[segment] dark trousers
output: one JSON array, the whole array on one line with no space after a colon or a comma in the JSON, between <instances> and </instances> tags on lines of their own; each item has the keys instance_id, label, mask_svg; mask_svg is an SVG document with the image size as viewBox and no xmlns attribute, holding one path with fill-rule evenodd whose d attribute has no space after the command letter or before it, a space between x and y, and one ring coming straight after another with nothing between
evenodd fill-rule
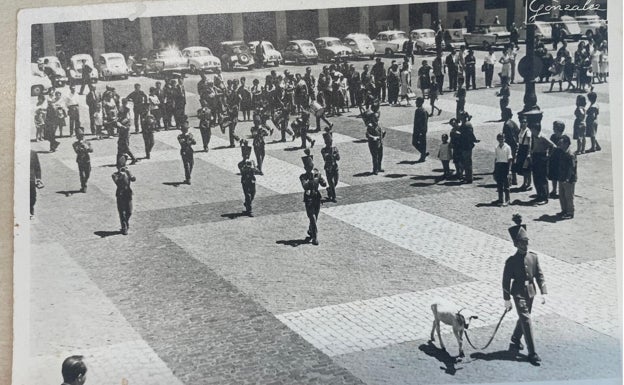
<instances>
[{"instance_id":1,"label":"dark trousers","mask_svg":"<svg viewBox=\"0 0 624 385\"><path fill-rule=\"evenodd\" d=\"M35 207L37 196L37 190L36 185L34 180L30 180L30 215L34 215L35 213Z\"/></svg>"},{"instance_id":2,"label":"dark trousers","mask_svg":"<svg viewBox=\"0 0 624 385\"><path fill-rule=\"evenodd\" d=\"M452 90L457 90L457 81L458 71L454 69L453 70L449 69L448 73L449 77L449 89Z\"/></svg>"},{"instance_id":3,"label":"dark trousers","mask_svg":"<svg viewBox=\"0 0 624 385\"><path fill-rule=\"evenodd\" d=\"M250 212L252 211L252 203L256 193L256 187L255 182L251 181L247 182L242 182L242 186L245 200L244 205L247 211Z\"/></svg>"},{"instance_id":4,"label":"dark trousers","mask_svg":"<svg viewBox=\"0 0 624 385\"><path fill-rule=\"evenodd\" d=\"M194 163L194 160L193 153L187 153L181 152L181 155L184 168L185 176L185 181L190 181L191 179L191 175Z\"/></svg>"},{"instance_id":5,"label":"dark trousers","mask_svg":"<svg viewBox=\"0 0 624 385\"><path fill-rule=\"evenodd\" d=\"M439 94L441 95L443 93L443 89L444 75L436 75L435 77Z\"/></svg>"},{"instance_id":6,"label":"dark trousers","mask_svg":"<svg viewBox=\"0 0 624 385\"><path fill-rule=\"evenodd\" d=\"M369 139L368 144L369 150L371 154L373 166L373 172L378 172L383 168L381 167L383 156L383 144L378 141L370 140Z\"/></svg>"},{"instance_id":7,"label":"dark trousers","mask_svg":"<svg viewBox=\"0 0 624 385\"><path fill-rule=\"evenodd\" d=\"M176 127L180 128L184 119L185 111L185 104L177 103L176 104L174 112L174 118L176 122Z\"/></svg>"},{"instance_id":8,"label":"dark trousers","mask_svg":"<svg viewBox=\"0 0 624 385\"><path fill-rule=\"evenodd\" d=\"M91 165L90 162L78 162L78 166L79 176L82 189L83 188L87 187L87 183L90 176L91 169Z\"/></svg>"},{"instance_id":9,"label":"dark trousers","mask_svg":"<svg viewBox=\"0 0 624 385\"><path fill-rule=\"evenodd\" d=\"M228 133L230 145L230 147L234 147L235 146L235 142L239 140L240 139L235 133L237 122L236 123L237 118L233 118L232 122L228 127L229 132Z\"/></svg>"},{"instance_id":10,"label":"dark trousers","mask_svg":"<svg viewBox=\"0 0 624 385\"><path fill-rule=\"evenodd\" d=\"M386 81L384 80L382 81L376 81L375 84L375 95L378 99L381 102L386 100Z\"/></svg>"},{"instance_id":11,"label":"dark trousers","mask_svg":"<svg viewBox=\"0 0 624 385\"><path fill-rule=\"evenodd\" d=\"M444 176L446 177L450 175L451 174L450 169L450 161L448 160L441 160L443 168Z\"/></svg>"},{"instance_id":12,"label":"dark trousers","mask_svg":"<svg viewBox=\"0 0 624 385\"><path fill-rule=\"evenodd\" d=\"M454 147L453 152L453 160L455 168L456 172L455 170L456 175L458 178L463 176L463 168L461 150L455 149Z\"/></svg>"},{"instance_id":13,"label":"dark trousers","mask_svg":"<svg viewBox=\"0 0 624 385\"><path fill-rule=\"evenodd\" d=\"M486 87L490 87L492 86L492 82L494 69L494 65L490 64L486 64L485 79Z\"/></svg>"},{"instance_id":14,"label":"dark trousers","mask_svg":"<svg viewBox=\"0 0 624 385\"><path fill-rule=\"evenodd\" d=\"M327 190L329 199L335 200L336 198L336 187L338 183L339 177L339 173L337 168L327 168L325 169L328 185Z\"/></svg>"},{"instance_id":15,"label":"dark trousers","mask_svg":"<svg viewBox=\"0 0 624 385\"><path fill-rule=\"evenodd\" d=\"M466 90L470 89L471 85L473 89L476 89L476 72L474 68L470 68L472 69L468 69L465 71L466 83Z\"/></svg>"},{"instance_id":16,"label":"dark trousers","mask_svg":"<svg viewBox=\"0 0 624 385\"><path fill-rule=\"evenodd\" d=\"M96 129L95 124L94 113L97 111L94 109L89 108L90 129L92 135L94 135L96 132L95 127Z\"/></svg>"},{"instance_id":17,"label":"dark trousers","mask_svg":"<svg viewBox=\"0 0 624 385\"><path fill-rule=\"evenodd\" d=\"M563 214L569 214L574 215L574 197L575 183L571 183L560 181L559 184L559 197L561 208Z\"/></svg>"},{"instance_id":18,"label":"dark trousers","mask_svg":"<svg viewBox=\"0 0 624 385\"><path fill-rule=\"evenodd\" d=\"M262 143L253 146L255 155L256 157L258 171L259 169L262 173L262 166L265 155L265 145L266 144Z\"/></svg>"},{"instance_id":19,"label":"dark trousers","mask_svg":"<svg viewBox=\"0 0 624 385\"><path fill-rule=\"evenodd\" d=\"M398 101L398 96L400 89L400 87L398 83L393 83L388 86L388 103L392 104L396 104Z\"/></svg>"},{"instance_id":20,"label":"dark trousers","mask_svg":"<svg viewBox=\"0 0 624 385\"><path fill-rule=\"evenodd\" d=\"M518 320L512 336L512 341L520 341L523 335L526 343L529 355L535 353L535 349L532 332L531 321L531 313L533 298L513 297L518 316Z\"/></svg>"},{"instance_id":21,"label":"dark trousers","mask_svg":"<svg viewBox=\"0 0 624 385\"><path fill-rule=\"evenodd\" d=\"M461 157L462 165L465 177L465 181L470 182L472 182L473 178L472 161L472 149L462 149L461 151L462 159Z\"/></svg>"},{"instance_id":22,"label":"dark trousers","mask_svg":"<svg viewBox=\"0 0 624 385\"><path fill-rule=\"evenodd\" d=\"M509 202L510 198L509 177L508 179L509 171L509 163L498 162L495 163L494 176L497 186L498 197L500 202Z\"/></svg>"},{"instance_id":23,"label":"dark trousers","mask_svg":"<svg viewBox=\"0 0 624 385\"><path fill-rule=\"evenodd\" d=\"M457 100L456 107L456 119L460 120L460 115L465 109L465 99L461 99L463 100Z\"/></svg>"},{"instance_id":24,"label":"dark trousers","mask_svg":"<svg viewBox=\"0 0 624 385\"><path fill-rule=\"evenodd\" d=\"M168 128L172 126L172 117L174 113L174 105L170 104L166 104L165 106L164 104L163 118L163 122L165 127Z\"/></svg>"},{"instance_id":25,"label":"dark trousers","mask_svg":"<svg viewBox=\"0 0 624 385\"><path fill-rule=\"evenodd\" d=\"M318 232L317 227L317 221L320 210L321 202L321 197L319 192L315 192L316 196L314 196L305 201L306 214L307 214L309 221L309 226L308 233L313 239L317 237Z\"/></svg>"},{"instance_id":26,"label":"dark trousers","mask_svg":"<svg viewBox=\"0 0 624 385\"><path fill-rule=\"evenodd\" d=\"M124 196L117 196L117 207L119 215L122 230L127 230L129 227L129 220L132 214L133 205L132 204L132 197Z\"/></svg>"},{"instance_id":27,"label":"dark trousers","mask_svg":"<svg viewBox=\"0 0 624 385\"><path fill-rule=\"evenodd\" d=\"M78 106L69 106L68 110L69 124L69 135L72 136L76 130L80 127L80 121L79 110Z\"/></svg>"},{"instance_id":28,"label":"dark trousers","mask_svg":"<svg viewBox=\"0 0 624 385\"><path fill-rule=\"evenodd\" d=\"M411 60L411 63L413 66L414 62L414 57L413 52L407 52L405 56Z\"/></svg>"},{"instance_id":29,"label":"dark trousers","mask_svg":"<svg viewBox=\"0 0 624 385\"><path fill-rule=\"evenodd\" d=\"M349 90L349 96L351 107L355 107L356 106L358 90L354 87L350 87Z\"/></svg>"},{"instance_id":30,"label":"dark trousers","mask_svg":"<svg viewBox=\"0 0 624 385\"><path fill-rule=\"evenodd\" d=\"M202 121L199 126L204 150L207 151L210 142L211 136L211 122L207 121L204 122Z\"/></svg>"},{"instance_id":31,"label":"dark trousers","mask_svg":"<svg viewBox=\"0 0 624 385\"><path fill-rule=\"evenodd\" d=\"M416 137L413 144L417 151L419 151L420 155L420 160L424 160L426 158L427 154L427 148L426 133L422 132L418 132L417 134L416 132Z\"/></svg>"},{"instance_id":32,"label":"dark trousers","mask_svg":"<svg viewBox=\"0 0 624 385\"><path fill-rule=\"evenodd\" d=\"M162 112L161 108L156 108L150 111L150 112L154 118L156 123L158 127L161 127L162 125Z\"/></svg>"},{"instance_id":33,"label":"dark trousers","mask_svg":"<svg viewBox=\"0 0 624 385\"><path fill-rule=\"evenodd\" d=\"M83 93L85 88L89 86L91 83L91 78L83 78L82 80L82 84L79 93L81 96Z\"/></svg>"},{"instance_id":34,"label":"dark trousers","mask_svg":"<svg viewBox=\"0 0 624 385\"><path fill-rule=\"evenodd\" d=\"M287 115L280 123L279 128L281 132L281 140L284 141L286 140L286 133L287 133L292 136L294 135L293 131L288 127L288 122L289 120Z\"/></svg>"},{"instance_id":35,"label":"dark trousers","mask_svg":"<svg viewBox=\"0 0 624 385\"><path fill-rule=\"evenodd\" d=\"M119 145L118 143L118 149L117 158L118 160L120 156L124 154L127 154L132 161L136 161L136 158L131 151L128 145Z\"/></svg>"},{"instance_id":36,"label":"dark trousers","mask_svg":"<svg viewBox=\"0 0 624 385\"><path fill-rule=\"evenodd\" d=\"M538 201L548 201L548 183L547 174L548 160L546 154L538 153L532 153L532 167L533 181L536 191Z\"/></svg>"},{"instance_id":37,"label":"dark trousers","mask_svg":"<svg viewBox=\"0 0 624 385\"><path fill-rule=\"evenodd\" d=\"M331 125L331 124L326 117L324 113L319 116L316 117L316 129L317 131L321 129L320 127L320 123L322 119L328 126Z\"/></svg>"},{"instance_id":38,"label":"dark trousers","mask_svg":"<svg viewBox=\"0 0 624 385\"><path fill-rule=\"evenodd\" d=\"M143 127L143 122L146 118L147 112L145 109L139 108L140 109L135 109L133 110L134 116L134 121L135 133L138 133L140 128L142 129Z\"/></svg>"},{"instance_id":39,"label":"dark trousers","mask_svg":"<svg viewBox=\"0 0 624 385\"><path fill-rule=\"evenodd\" d=\"M151 151L154 145L154 136L153 132L147 133L144 132L143 135L143 141L144 139L146 158L150 160L150 157Z\"/></svg>"}]
</instances>

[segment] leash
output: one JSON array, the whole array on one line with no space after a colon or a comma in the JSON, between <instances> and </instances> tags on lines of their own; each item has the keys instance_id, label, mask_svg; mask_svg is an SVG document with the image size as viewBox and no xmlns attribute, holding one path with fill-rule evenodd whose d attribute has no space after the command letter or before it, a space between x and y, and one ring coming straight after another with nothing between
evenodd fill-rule
<instances>
[{"instance_id":1,"label":"leash","mask_svg":"<svg viewBox=\"0 0 624 385\"><path fill-rule=\"evenodd\" d=\"M472 348L478 350L483 350L487 348L490 345L494 338L505 316L509 311L510 310L505 309L505 310L498 322L498 323L491 337L487 343L483 348L478 348L473 345L468 336L467 331L468 330L464 329L464 333L467 341Z\"/></svg>"}]
</instances>

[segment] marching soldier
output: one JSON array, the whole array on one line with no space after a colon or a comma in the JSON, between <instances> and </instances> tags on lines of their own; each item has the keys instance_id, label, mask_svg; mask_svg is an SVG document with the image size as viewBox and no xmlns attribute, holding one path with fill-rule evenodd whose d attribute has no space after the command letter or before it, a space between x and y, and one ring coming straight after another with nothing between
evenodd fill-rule
<instances>
[{"instance_id":1,"label":"marching soldier","mask_svg":"<svg viewBox=\"0 0 624 385\"><path fill-rule=\"evenodd\" d=\"M275 115L273 121L275 125L281 132L281 142L286 142L286 133L290 134L294 138L294 134L288 127L289 117L291 108L289 103L292 98L292 95L288 95L286 92L282 91L280 97L277 98L276 105Z\"/></svg>"},{"instance_id":2,"label":"marching soldier","mask_svg":"<svg viewBox=\"0 0 624 385\"><path fill-rule=\"evenodd\" d=\"M157 127L157 120L154 115L149 114L145 116L145 120L142 124L142 134L145 146L146 159L150 159L151 151L154 145L154 132Z\"/></svg>"},{"instance_id":3,"label":"marching soldier","mask_svg":"<svg viewBox=\"0 0 624 385\"><path fill-rule=\"evenodd\" d=\"M193 158L194 151L192 147L196 142L193 137L191 133L188 132L189 125L188 121L185 117L181 118L181 129L182 133L177 137L179 143L181 147L180 152L184 168L185 174L185 179L184 183L190 185L191 183L191 175L194 163L194 156Z\"/></svg>"},{"instance_id":4,"label":"marching soldier","mask_svg":"<svg viewBox=\"0 0 624 385\"><path fill-rule=\"evenodd\" d=\"M126 167L127 158L125 154L123 154L118 159L117 166L118 171L112 174L112 178L117 187L116 194L117 206L121 224L121 233L127 236L129 227L129 220L132 214L132 197L133 193L131 189L131 183L137 180Z\"/></svg>"},{"instance_id":5,"label":"marching soldier","mask_svg":"<svg viewBox=\"0 0 624 385\"><path fill-rule=\"evenodd\" d=\"M308 140L311 144L311 148L315 145L315 140L311 138L308 134L309 126L309 114L306 110L301 113L301 117L296 118L291 124L291 126L293 133L293 142L296 137L301 137L302 143L301 148L306 148Z\"/></svg>"},{"instance_id":6,"label":"marching soldier","mask_svg":"<svg viewBox=\"0 0 624 385\"><path fill-rule=\"evenodd\" d=\"M129 143L130 139L129 128L130 122L128 118L124 118L121 122L117 122L116 126L118 130L118 147L117 158L124 154L128 155L132 160L131 165L136 164L137 160L133 154L130 149Z\"/></svg>"},{"instance_id":7,"label":"marching soldier","mask_svg":"<svg viewBox=\"0 0 624 385\"><path fill-rule=\"evenodd\" d=\"M387 133L378 124L368 123L367 128L366 137L368 141L368 145L372 158L373 165L373 169L372 173L376 175L380 172L384 172L381 166L382 162L383 154L383 139Z\"/></svg>"},{"instance_id":8,"label":"marching soldier","mask_svg":"<svg viewBox=\"0 0 624 385\"><path fill-rule=\"evenodd\" d=\"M239 109L240 99L241 101L240 95L236 92L229 92L226 99L227 103L227 119L221 122L222 131L224 131L226 125L227 125L229 134L230 148L235 148L235 141L239 141L239 137L235 133L236 126L238 122Z\"/></svg>"},{"instance_id":9,"label":"marching soldier","mask_svg":"<svg viewBox=\"0 0 624 385\"><path fill-rule=\"evenodd\" d=\"M90 157L89 153L94 152L89 142L84 139L84 135L83 128L76 128L76 135L77 141L73 143L73 148L76 154L76 161L78 165L79 177L80 177L81 187L80 192L86 193L87 189L87 184L90 174L91 170Z\"/></svg>"},{"instance_id":10,"label":"marching soldier","mask_svg":"<svg viewBox=\"0 0 624 385\"><path fill-rule=\"evenodd\" d=\"M204 152L208 152L208 148L210 141L211 137L212 115L211 110L207 107L203 107L198 110L197 115L200 120L199 125L200 132L201 134Z\"/></svg>"},{"instance_id":11,"label":"marching soldier","mask_svg":"<svg viewBox=\"0 0 624 385\"><path fill-rule=\"evenodd\" d=\"M533 364L537 364L542 361L535 351L532 331L531 318L531 310L536 291L534 280L536 281L542 295L548 294L543 273L540 267L538 257L535 253L528 251L529 238L526 230L526 226L522 224L522 218L518 213L512 217L516 225L509 228L509 232L517 249L516 253L507 259L504 269L502 284L506 310L511 310L511 296L513 298L519 318L511 338L510 348L521 351L524 347L521 342L523 334L529 352L528 359ZM542 305L546 298L542 297Z\"/></svg>"},{"instance_id":12,"label":"marching soldier","mask_svg":"<svg viewBox=\"0 0 624 385\"><path fill-rule=\"evenodd\" d=\"M253 161L249 160L251 153L251 148L248 144L247 140L241 140L242 161L237 164L241 175L241 182L245 199L244 205L246 210L243 212L249 216L253 216L252 211L252 203L255 196L256 190L255 184L256 180L255 174L261 172L255 165Z\"/></svg>"},{"instance_id":13,"label":"marching soldier","mask_svg":"<svg viewBox=\"0 0 624 385\"><path fill-rule=\"evenodd\" d=\"M269 135L269 131L267 130L266 125L258 124L257 121L254 121L254 125L251 129L253 140L253 147L257 162L257 167L259 175L263 175L262 167L265 154L265 142L264 137Z\"/></svg>"},{"instance_id":14,"label":"marching soldier","mask_svg":"<svg viewBox=\"0 0 624 385\"><path fill-rule=\"evenodd\" d=\"M314 166L313 161L313 157L310 153L309 149L305 149L304 151L306 155L302 159L304 165L305 173L300 175L300 181L304 191L304 196L303 200L305 205L306 211L309 221L309 227L307 233L313 245L317 245L319 244L317 236L318 232L317 227L317 221L320 210L321 200L321 195L318 190L319 186L326 187L327 184L319 171Z\"/></svg>"},{"instance_id":15,"label":"marching soldier","mask_svg":"<svg viewBox=\"0 0 624 385\"><path fill-rule=\"evenodd\" d=\"M331 132L323 132L323 138L326 146L321 149L321 154L326 165L324 166L328 183L327 193L328 191L328 199L333 202L336 202L336 192L335 190L338 183L339 176L338 169L338 161L341 159L337 147L332 146L333 140Z\"/></svg>"}]
</instances>

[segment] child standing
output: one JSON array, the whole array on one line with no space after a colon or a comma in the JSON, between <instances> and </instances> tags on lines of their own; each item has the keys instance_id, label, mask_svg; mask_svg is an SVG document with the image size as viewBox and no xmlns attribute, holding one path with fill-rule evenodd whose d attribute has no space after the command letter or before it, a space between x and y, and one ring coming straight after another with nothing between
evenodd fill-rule
<instances>
[{"instance_id":1,"label":"child standing","mask_svg":"<svg viewBox=\"0 0 624 385\"><path fill-rule=\"evenodd\" d=\"M444 170L443 179L449 178L451 176L450 165L450 160L453 159L451 147L449 141L449 137L447 134L443 134L441 138L442 142L440 145L438 153L438 157L442 163L443 169Z\"/></svg>"}]
</instances>

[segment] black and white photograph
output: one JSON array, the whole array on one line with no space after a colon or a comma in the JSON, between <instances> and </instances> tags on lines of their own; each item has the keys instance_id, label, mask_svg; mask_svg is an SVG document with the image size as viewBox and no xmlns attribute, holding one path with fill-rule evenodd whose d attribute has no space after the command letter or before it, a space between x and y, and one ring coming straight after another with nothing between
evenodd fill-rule
<instances>
[{"instance_id":1,"label":"black and white photograph","mask_svg":"<svg viewBox=\"0 0 624 385\"><path fill-rule=\"evenodd\" d=\"M613 191L622 169L615 161L622 123L622 47L622 4L614 0L313 1L161 1L24 9L18 14L15 143L13 384L121 385L271 385L588 384L622 384L621 256L616 253L619 196Z\"/></svg>"}]
</instances>

